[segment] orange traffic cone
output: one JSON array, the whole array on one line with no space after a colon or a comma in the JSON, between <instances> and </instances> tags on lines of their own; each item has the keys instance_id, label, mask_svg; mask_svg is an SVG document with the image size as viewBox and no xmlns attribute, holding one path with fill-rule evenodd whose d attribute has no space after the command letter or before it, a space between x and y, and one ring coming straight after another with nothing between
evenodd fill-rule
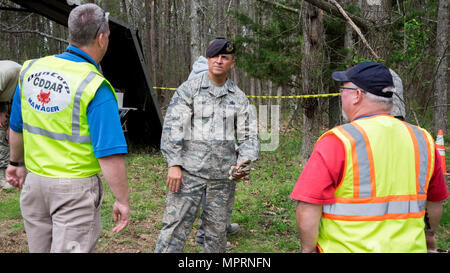
<instances>
[{"instance_id":1,"label":"orange traffic cone","mask_svg":"<svg viewBox=\"0 0 450 273\"><path fill-rule=\"evenodd\" d=\"M436 147L441 157L441 165L444 175L450 175L447 171L446 167L445 154L445 149L444 142L443 131L442 130L438 130L438 133L436 141Z\"/></svg>"}]
</instances>

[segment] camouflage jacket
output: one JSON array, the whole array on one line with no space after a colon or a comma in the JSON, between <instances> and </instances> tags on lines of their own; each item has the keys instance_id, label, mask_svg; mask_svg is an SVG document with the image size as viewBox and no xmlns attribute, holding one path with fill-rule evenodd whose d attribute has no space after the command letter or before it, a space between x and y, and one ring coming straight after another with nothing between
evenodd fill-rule
<instances>
[{"instance_id":1,"label":"camouflage jacket","mask_svg":"<svg viewBox=\"0 0 450 273\"><path fill-rule=\"evenodd\" d=\"M9 164L9 158L10 160L9 153L9 145L7 141L6 140L6 136L7 128L4 128L0 127L0 168L6 168ZM1 180L1 176L0 178Z\"/></svg>"},{"instance_id":2,"label":"camouflage jacket","mask_svg":"<svg viewBox=\"0 0 450 273\"><path fill-rule=\"evenodd\" d=\"M166 113L161 140L161 150L169 167L177 165L194 175L208 179L226 179L231 166L236 166L236 162L255 161L258 155L259 147L256 118L254 108L249 102L245 95L230 79L222 86L214 85L209 78L208 73L204 73L185 82L178 88L173 96ZM236 158L235 145L236 141L239 149L239 158Z\"/></svg>"},{"instance_id":3,"label":"camouflage jacket","mask_svg":"<svg viewBox=\"0 0 450 273\"><path fill-rule=\"evenodd\" d=\"M401 116L404 118L406 118L405 106L403 94L403 88L402 81L400 77L396 72L391 69L390 68L390 72L392 76L394 84L395 90L393 97L393 107L391 111L391 115L396 116Z\"/></svg>"}]
</instances>

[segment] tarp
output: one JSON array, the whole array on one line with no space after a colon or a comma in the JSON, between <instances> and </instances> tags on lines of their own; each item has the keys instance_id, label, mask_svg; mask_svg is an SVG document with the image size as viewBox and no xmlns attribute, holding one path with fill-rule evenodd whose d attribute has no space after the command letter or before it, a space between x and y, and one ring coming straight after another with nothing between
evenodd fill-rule
<instances>
[{"instance_id":1,"label":"tarp","mask_svg":"<svg viewBox=\"0 0 450 273\"><path fill-rule=\"evenodd\" d=\"M140 144L148 144L158 148L161 136L163 120L155 91L150 80L150 76L147 70L140 40L136 29L110 16L109 18L111 35L108 50L100 64L104 76L112 84L115 89L124 92L123 107L128 108L134 108L137 110L130 110L124 118L126 118L127 134L127 139L133 143ZM67 3L74 1L58 0L10 0L31 12L39 14L67 27L67 22L70 11L77 6Z\"/></svg>"}]
</instances>

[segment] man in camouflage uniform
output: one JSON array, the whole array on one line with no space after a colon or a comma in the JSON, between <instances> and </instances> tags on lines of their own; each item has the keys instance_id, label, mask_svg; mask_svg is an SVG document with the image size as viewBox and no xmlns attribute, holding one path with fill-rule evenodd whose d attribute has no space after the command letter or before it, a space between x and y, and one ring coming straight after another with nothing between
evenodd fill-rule
<instances>
[{"instance_id":1,"label":"man in camouflage uniform","mask_svg":"<svg viewBox=\"0 0 450 273\"><path fill-rule=\"evenodd\" d=\"M154 252L178 252L182 251L199 209L203 191L206 191L206 200L202 218L205 232L203 252L224 252L226 243L226 230L234 201L235 181L249 172L238 172L232 175L233 179L229 179L229 171L234 166L240 167L257 159L259 146L255 113L246 96L232 81L227 79L228 72L234 67L234 46L230 41L223 38L217 38L209 44L206 54L208 61L208 72L184 82L177 90L172 99L166 114L161 141L161 149L169 168L166 185L169 189L164 217L162 221L163 225ZM239 148L239 155L236 159L235 139Z\"/></svg>"},{"instance_id":2,"label":"man in camouflage uniform","mask_svg":"<svg viewBox=\"0 0 450 273\"><path fill-rule=\"evenodd\" d=\"M6 60L0 60L0 189L11 189L14 187L8 183L5 178L5 171L9 163L9 150L8 137L10 101L12 100L17 83L18 78L21 67L18 63L12 61Z\"/></svg>"},{"instance_id":3,"label":"man in camouflage uniform","mask_svg":"<svg viewBox=\"0 0 450 273\"><path fill-rule=\"evenodd\" d=\"M0 128L0 189L10 189L15 188L7 182L5 176L5 171L9 163L9 147L7 139L7 135L8 131L7 128L1 127Z\"/></svg>"}]
</instances>

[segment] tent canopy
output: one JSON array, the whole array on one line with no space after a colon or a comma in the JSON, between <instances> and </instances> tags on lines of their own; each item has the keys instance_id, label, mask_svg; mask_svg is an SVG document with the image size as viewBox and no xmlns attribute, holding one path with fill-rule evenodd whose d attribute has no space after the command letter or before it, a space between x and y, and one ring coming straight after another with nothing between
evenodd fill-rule
<instances>
[{"instance_id":1,"label":"tent canopy","mask_svg":"<svg viewBox=\"0 0 450 273\"><path fill-rule=\"evenodd\" d=\"M136 29L120 21L110 17L109 22L111 34L108 50L100 64L102 72L105 77L113 86L116 90L124 93L123 103L123 107L137 109L128 111L126 117L127 137L132 143L141 144L147 144L155 147L159 147L163 121L158 101L147 71L141 44L138 34ZM23 7L30 12L36 13L67 27L68 16L70 12L76 5L71 5L65 0L9 0Z\"/></svg>"}]
</instances>

